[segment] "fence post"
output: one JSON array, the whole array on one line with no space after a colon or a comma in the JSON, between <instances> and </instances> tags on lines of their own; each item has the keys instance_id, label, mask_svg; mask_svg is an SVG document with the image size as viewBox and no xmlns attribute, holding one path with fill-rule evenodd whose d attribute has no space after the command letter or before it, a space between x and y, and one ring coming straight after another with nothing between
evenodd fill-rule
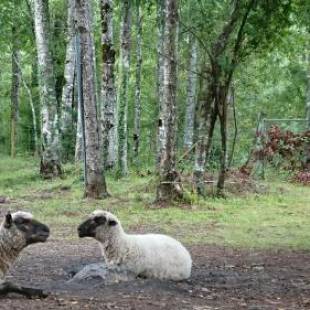
<instances>
[{"instance_id":1,"label":"fence post","mask_svg":"<svg viewBox=\"0 0 310 310\"><path fill-rule=\"evenodd\" d=\"M255 161L253 172L253 174L258 176L263 179L265 178L265 157L263 152L264 148L266 131L265 120L265 114L261 112L258 117L258 123L256 131L256 138L257 136L256 142L255 149L254 153Z\"/></svg>"}]
</instances>

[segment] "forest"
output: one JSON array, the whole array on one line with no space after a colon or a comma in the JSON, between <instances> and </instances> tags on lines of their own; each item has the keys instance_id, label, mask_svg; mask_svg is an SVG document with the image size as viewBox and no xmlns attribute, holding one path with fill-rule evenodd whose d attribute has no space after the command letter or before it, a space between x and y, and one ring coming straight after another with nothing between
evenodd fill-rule
<instances>
[{"instance_id":1,"label":"forest","mask_svg":"<svg viewBox=\"0 0 310 310\"><path fill-rule=\"evenodd\" d=\"M307 309L310 305L310 272L307 266L310 255L310 2L305 0L31 0L0 0L0 214L4 221L0 229L0 284L1 308L6 309L30 309L57 308L76 309ZM113 269L109 277L117 276L117 281L97 279L108 277L104 266L91 267L103 258L108 265L109 245L101 253L96 241L77 237L92 237L101 243L96 234L86 234L81 222L88 215L99 225L123 226L126 232L137 234L149 233L170 235L182 242L190 253L193 266L189 279L178 282L137 273L132 281ZM3 236L11 224L24 225L22 221L29 221L29 213L46 225L44 233L50 235L48 241L27 248L9 270L8 278L15 283L13 292L28 296L40 291L39 297L27 300L6 295L11 286L2 285L2 275L6 275ZM74 280L84 265L87 272L76 284ZM130 277L132 270L126 270L126 276Z\"/></svg>"}]
</instances>

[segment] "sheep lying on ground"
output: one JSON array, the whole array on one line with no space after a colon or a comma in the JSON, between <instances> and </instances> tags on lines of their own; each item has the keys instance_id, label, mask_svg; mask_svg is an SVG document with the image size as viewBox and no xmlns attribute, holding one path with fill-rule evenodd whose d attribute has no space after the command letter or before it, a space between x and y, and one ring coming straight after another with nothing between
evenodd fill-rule
<instances>
[{"instance_id":1,"label":"sheep lying on ground","mask_svg":"<svg viewBox=\"0 0 310 310\"><path fill-rule=\"evenodd\" d=\"M92 213L87 220L80 224L78 231L80 237L92 237L99 241L106 264L110 267L121 266L122 269L132 272L138 276L163 279L180 280L190 278L192 261L189 253L180 242L168 236L157 234L134 235L126 234L116 216L106 211L97 210Z\"/></svg>"},{"instance_id":2,"label":"sheep lying on ground","mask_svg":"<svg viewBox=\"0 0 310 310\"><path fill-rule=\"evenodd\" d=\"M34 219L31 213L24 212L19 211L13 214L7 213L5 218L0 227L0 296L12 292L19 293L29 297L34 296L44 297L42 290L29 288L19 287L8 282L5 282L5 278L6 274L22 250L28 245L39 242L45 242L49 235L49 228L45 225Z\"/></svg>"}]
</instances>

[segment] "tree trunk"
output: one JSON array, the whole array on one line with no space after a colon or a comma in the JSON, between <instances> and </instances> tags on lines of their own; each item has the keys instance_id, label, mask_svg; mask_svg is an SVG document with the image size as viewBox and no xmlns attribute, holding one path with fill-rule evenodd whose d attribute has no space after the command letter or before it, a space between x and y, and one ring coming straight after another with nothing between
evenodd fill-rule
<instances>
[{"instance_id":1,"label":"tree trunk","mask_svg":"<svg viewBox=\"0 0 310 310\"><path fill-rule=\"evenodd\" d=\"M40 127L40 123L38 126L38 122L39 118L38 116L40 112L37 111L39 104L38 105L38 100L35 95L35 90L38 86L38 66L37 62L36 57L34 57L31 64L31 75L30 79L29 86L27 84L22 74L22 80L24 88L27 90L28 95L32 113L32 119L34 135L33 134L34 148L34 154L40 156L41 156L41 152Z\"/></svg>"},{"instance_id":2,"label":"tree trunk","mask_svg":"<svg viewBox=\"0 0 310 310\"><path fill-rule=\"evenodd\" d=\"M178 0L165 0L165 17L166 21L165 30L163 50L164 51L163 86L163 94L162 109L166 113L160 115L161 124L159 126L165 138L165 142L160 154L160 182L157 188L157 202L168 202L182 196L182 191L179 183L180 179L176 169L176 154L175 150L176 144L176 89L177 80L176 69L176 40L178 17Z\"/></svg>"},{"instance_id":3,"label":"tree trunk","mask_svg":"<svg viewBox=\"0 0 310 310\"><path fill-rule=\"evenodd\" d=\"M137 33L136 40L137 47L136 48L136 75L135 96L135 100L134 123L133 146L133 154L135 163L138 168L139 164L139 155L140 139L140 135L141 101L141 77L142 55L142 49L141 45L142 35L142 20L140 0L137 0L137 4L136 29Z\"/></svg>"},{"instance_id":4,"label":"tree trunk","mask_svg":"<svg viewBox=\"0 0 310 310\"><path fill-rule=\"evenodd\" d=\"M195 189L198 195L205 196L205 189L204 178L206 162L211 144L213 133L214 128L216 120L216 114L214 110L214 103L212 91L212 79L209 74L205 74L203 69L200 76L199 84L198 105L197 122L198 126L197 131L197 138L195 150L194 178L194 183Z\"/></svg>"},{"instance_id":5,"label":"tree trunk","mask_svg":"<svg viewBox=\"0 0 310 310\"><path fill-rule=\"evenodd\" d=\"M12 72L11 95L11 157L16 157L16 146L17 128L19 109L20 93L19 95L20 89L21 73L19 65L20 59L20 46L17 25L13 24L12 27Z\"/></svg>"},{"instance_id":6,"label":"tree trunk","mask_svg":"<svg viewBox=\"0 0 310 310\"><path fill-rule=\"evenodd\" d=\"M224 196L224 186L226 173L227 157L227 93L228 89L223 87L219 87L218 92L219 97L216 101L216 106L219 119L220 123L221 141L220 165L219 175L217 185L217 196L222 197Z\"/></svg>"},{"instance_id":7,"label":"tree trunk","mask_svg":"<svg viewBox=\"0 0 310 310\"><path fill-rule=\"evenodd\" d=\"M234 155L236 142L237 141L238 131L237 120L236 116L235 101L235 94L234 85L231 85L227 99L227 103L230 108L233 111L231 112L234 124L234 134L230 152L228 159L227 166L228 170L231 167Z\"/></svg>"},{"instance_id":8,"label":"tree trunk","mask_svg":"<svg viewBox=\"0 0 310 310\"><path fill-rule=\"evenodd\" d=\"M113 0L101 0L101 17L102 35L101 39L102 57L103 66L102 71L102 105L101 122L103 137L102 136L103 144L104 166L107 168L112 168L115 166L117 154L117 131L116 108L116 93L114 72L115 62L115 52L113 44Z\"/></svg>"},{"instance_id":9,"label":"tree trunk","mask_svg":"<svg viewBox=\"0 0 310 310\"><path fill-rule=\"evenodd\" d=\"M306 107L305 105L306 111L307 129L309 132L310 130L310 54L307 55L308 63L308 68L307 77L308 83L307 87L306 100ZM305 170L310 171L310 142L308 143L307 144L305 150L305 161L304 166Z\"/></svg>"},{"instance_id":10,"label":"tree trunk","mask_svg":"<svg viewBox=\"0 0 310 310\"><path fill-rule=\"evenodd\" d=\"M42 110L41 111L42 131L41 129L42 139L41 168L40 170L41 174L44 178L49 178L62 175L62 171L59 154L60 152L57 107L54 73L52 57L49 42L50 30L49 30L48 7L48 2L41 0L34 0L34 11L35 31L38 59L38 66L40 85L40 93Z\"/></svg>"},{"instance_id":11,"label":"tree trunk","mask_svg":"<svg viewBox=\"0 0 310 310\"><path fill-rule=\"evenodd\" d=\"M62 143L62 155L68 154L67 156L73 153L74 128L73 119L73 110L74 88L75 64L75 49L74 26L75 4L75 0L67 0L68 7L67 8L67 42L65 64L64 75L65 83L63 87L62 94L62 108L61 121Z\"/></svg>"},{"instance_id":12,"label":"tree trunk","mask_svg":"<svg viewBox=\"0 0 310 310\"><path fill-rule=\"evenodd\" d=\"M165 143L165 138L164 134L165 134L163 123L165 112L163 109L163 71L164 65L163 60L164 62L163 52L164 34L165 24L164 19L165 21L164 10L164 0L157 0L157 27L158 31L157 40L157 70L156 97L158 101L157 105L158 109L156 117L157 121L156 123L157 131L157 150L156 163L157 169L159 172L161 153L163 152Z\"/></svg>"},{"instance_id":13,"label":"tree trunk","mask_svg":"<svg viewBox=\"0 0 310 310\"><path fill-rule=\"evenodd\" d=\"M196 92L197 76L196 72L197 68L197 42L192 34L190 34L189 36L190 56L189 54L188 74L187 91L186 106L185 123L184 132L184 139L183 143L184 147L184 151L189 151L192 147L193 143L194 127L195 112L196 100Z\"/></svg>"},{"instance_id":14,"label":"tree trunk","mask_svg":"<svg viewBox=\"0 0 310 310\"><path fill-rule=\"evenodd\" d=\"M78 65L80 66L82 75L82 94L81 98L82 102L81 106L84 108L84 121L85 126L84 130L85 134L85 150L86 154L85 177L85 196L92 198L103 198L108 196L103 169L99 133L99 124L97 112L96 99L95 77L94 70L95 66L94 61L94 41L92 35L92 28L90 16L91 11L89 1L87 0L77 0L76 3L77 23L77 27L80 37L80 57L78 60Z\"/></svg>"},{"instance_id":15,"label":"tree trunk","mask_svg":"<svg viewBox=\"0 0 310 310\"><path fill-rule=\"evenodd\" d=\"M130 36L131 34L130 29L131 25L130 10L130 5L131 1L127 0L123 0L122 3L122 15L121 36L120 40L121 44L120 51L120 60L119 83L119 88L120 86L118 101L118 109L119 107L118 116L118 172L119 176L126 176L128 172L127 151L128 136L127 129L128 100L129 69L130 61Z\"/></svg>"},{"instance_id":16,"label":"tree trunk","mask_svg":"<svg viewBox=\"0 0 310 310\"><path fill-rule=\"evenodd\" d=\"M82 161L83 157L83 140L82 121L81 108L81 104L80 102L81 98L78 98L77 111L77 117L76 132L75 151L75 163L78 163Z\"/></svg>"},{"instance_id":17,"label":"tree trunk","mask_svg":"<svg viewBox=\"0 0 310 310\"><path fill-rule=\"evenodd\" d=\"M37 155L40 153L39 146L39 142L37 124L37 119L35 107L33 100L33 97L31 91L29 87L24 79L20 65L21 64L18 64L20 68L21 75L21 79L23 86L25 89L27 93L29 98L29 102L32 114L33 132L34 132L33 136L34 144L34 154Z\"/></svg>"}]
</instances>

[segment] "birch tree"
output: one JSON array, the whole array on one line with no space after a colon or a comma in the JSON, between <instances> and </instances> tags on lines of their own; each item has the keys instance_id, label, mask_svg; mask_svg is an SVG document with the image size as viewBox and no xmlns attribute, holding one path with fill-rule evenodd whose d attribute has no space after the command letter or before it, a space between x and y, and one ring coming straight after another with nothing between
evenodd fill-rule
<instances>
[{"instance_id":1,"label":"birch tree","mask_svg":"<svg viewBox=\"0 0 310 310\"><path fill-rule=\"evenodd\" d=\"M160 180L157 189L157 202L167 202L177 198L182 195L181 189L178 182L179 180L178 174L176 170L176 156L175 152L176 142L176 86L177 82L176 67L176 41L178 18L178 0L165 0L165 27L163 47L164 60L163 61L163 88L162 109L160 116L159 126L165 138L160 154Z\"/></svg>"},{"instance_id":2,"label":"birch tree","mask_svg":"<svg viewBox=\"0 0 310 310\"><path fill-rule=\"evenodd\" d=\"M138 165L139 159L140 135L141 109L141 78L142 56L142 20L143 20L141 7L140 0L136 0L136 33L137 31L136 40L136 71L135 98L134 121L133 145L133 154L137 165Z\"/></svg>"},{"instance_id":3,"label":"birch tree","mask_svg":"<svg viewBox=\"0 0 310 310\"><path fill-rule=\"evenodd\" d=\"M80 98L78 98L77 111L77 116L76 133L75 152L75 163L82 161L83 153L83 141L82 122L81 107Z\"/></svg>"},{"instance_id":4,"label":"birch tree","mask_svg":"<svg viewBox=\"0 0 310 310\"><path fill-rule=\"evenodd\" d=\"M190 52L188 66L188 78L187 85L186 108L185 120L184 135L184 143L183 141L185 151L189 151L192 147L193 143L194 129L195 109L196 105L196 95L197 73L196 74L197 66L197 42L192 33L189 36L189 42Z\"/></svg>"},{"instance_id":5,"label":"birch tree","mask_svg":"<svg viewBox=\"0 0 310 310\"><path fill-rule=\"evenodd\" d=\"M130 55L131 18L130 15L130 0L123 0L122 3L122 20L121 24L120 51L119 85L118 110L118 174L121 176L126 176L128 172L127 153L128 149L127 145L128 141L127 125L128 103L128 91L129 77Z\"/></svg>"},{"instance_id":6,"label":"birch tree","mask_svg":"<svg viewBox=\"0 0 310 310\"><path fill-rule=\"evenodd\" d=\"M216 119L216 115L214 109L214 100L212 96L212 84L210 78L206 72L202 69L199 80L199 86L197 114L197 122L198 126L197 131L197 140L195 148L195 152L194 171L193 170L195 189L196 187L197 194L204 196L205 194L204 174L205 172L206 161L208 158L209 150L211 145L214 127Z\"/></svg>"},{"instance_id":7,"label":"birch tree","mask_svg":"<svg viewBox=\"0 0 310 310\"><path fill-rule=\"evenodd\" d=\"M96 97L95 76L94 70L95 66L94 61L94 42L92 34L92 27L90 15L91 10L89 0L76 0L77 27L80 39L80 58L77 65L80 66L82 74L82 94L81 98L84 109L84 115L80 115L84 118L85 126L84 130L85 134L85 147L84 152L86 152L85 175L85 196L93 198L102 198L108 196L104 174L102 160L99 133L99 122L97 112L97 101Z\"/></svg>"},{"instance_id":8,"label":"birch tree","mask_svg":"<svg viewBox=\"0 0 310 310\"><path fill-rule=\"evenodd\" d=\"M63 87L62 94L62 108L61 127L63 146L63 155L69 152L73 145L73 134L74 130L73 117L74 86L75 66L75 49L74 26L75 0L67 0L67 24L66 43L67 41L64 74L65 83Z\"/></svg>"},{"instance_id":9,"label":"birch tree","mask_svg":"<svg viewBox=\"0 0 310 310\"><path fill-rule=\"evenodd\" d=\"M101 12L101 20L102 34L101 38L102 60L103 64L102 71L102 87L101 91L102 95L102 101L101 122L103 137L104 164L106 168L111 168L115 166L117 155L117 130L116 107L116 97L115 76L114 72L115 68L115 51L113 43L113 0L101 0L101 4L100 8Z\"/></svg>"},{"instance_id":10,"label":"birch tree","mask_svg":"<svg viewBox=\"0 0 310 310\"><path fill-rule=\"evenodd\" d=\"M164 148L165 140L165 131L163 130L163 126L161 126L165 113L162 102L163 98L163 69L164 67L163 62L164 58L163 55L163 51L164 33L165 25L164 18L165 20L164 11L164 0L158 0L157 3L157 57L156 80L156 97L158 101L157 103L158 107L158 117L156 125L157 125L157 155L156 162L158 170L159 169L161 154Z\"/></svg>"},{"instance_id":11,"label":"birch tree","mask_svg":"<svg viewBox=\"0 0 310 310\"><path fill-rule=\"evenodd\" d=\"M38 61L38 71L40 86L41 110L41 119L42 129L41 127L42 139L41 166L40 172L43 177L48 178L58 176L62 174L62 170L60 162L60 154L57 106L53 63L50 45L50 37L49 20L48 1L38 0L34 0L34 12L35 32Z\"/></svg>"},{"instance_id":12,"label":"birch tree","mask_svg":"<svg viewBox=\"0 0 310 310\"><path fill-rule=\"evenodd\" d=\"M12 26L12 70L11 93L11 157L16 157L16 147L17 127L19 112L20 91L21 71L19 66L20 58L20 45L18 31L18 26L14 23ZM16 6L16 0L15 3Z\"/></svg>"}]
</instances>

